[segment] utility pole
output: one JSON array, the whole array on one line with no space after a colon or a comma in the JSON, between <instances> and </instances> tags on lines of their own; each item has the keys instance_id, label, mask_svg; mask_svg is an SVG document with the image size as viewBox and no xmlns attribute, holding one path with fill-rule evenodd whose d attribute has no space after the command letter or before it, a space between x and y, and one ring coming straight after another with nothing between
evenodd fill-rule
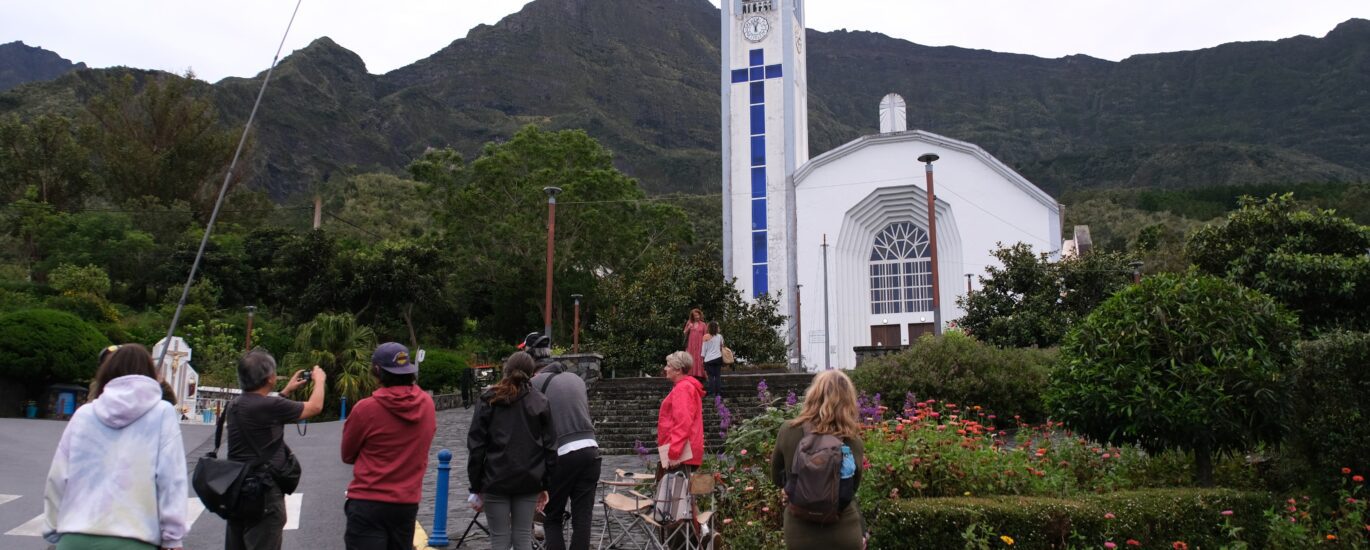
<instances>
[{"instance_id":1,"label":"utility pole","mask_svg":"<svg viewBox=\"0 0 1370 550\"><path fill-rule=\"evenodd\" d=\"M583 295L579 294L573 294L572 297L574 300L574 318L573 341L573 353L578 354L579 350L580 315L580 301Z\"/></svg>"},{"instance_id":2,"label":"utility pole","mask_svg":"<svg viewBox=\"0 0 1370 550\"><path fill-rule=\"evenodd\" d=\"M935 201L933 162L940 158L937 154L927 153L917 158L918 161L925 163L926 169L927 200L929 244L931 259L932 302L934 318L934 335L941 336L943 332L942 327L940 305L939 265L938 260Z\"/></svg>"},{"instance_id":3,"label":"utility pole","mask_svg":"<svg viewBox=\"0 0 1370 550\"><path fill-rule=\"evenodd\" d=\"M804 367L803 356L803 341L802 318L802 291L803 285L796 285L796 334L795 336L796 350L800 367L807 371Z\"/></svg>"},{"instance_id":4,"label":"utility pole","mask_svg":"<svg viewBox=\"0 0 1370 550\"><path fill-rule=\"evenodd\" d=\"M826 235L824 233L821 247L823 252L823 276L824 310L824 360L825 370L831 370L830 322L829 309L828 266L828 246Z\"/></svg>"},{"instance_id":5,"label":"utility pole","mask_svg":"<svg viewBox=\"0 0 1370 550\"><path fill-rule=\"evenodd\" d=\"M552 336L552 324L551 319L552 313L553 277L555 223L556 195L562 191L560 188L550 186L543 189L548 198L548 223L545 302L544 321L544 334L551 342Z\"/></svg>"},{"instance_id":6,"label":"utility pole","mask_svg":"<svg viewBox=\"0 0 1370 550\"><path fill-rule=\"evenodd\" d=\"M314 202L313 229L317 230L321 228L322 214L322 200L320 195L314 195Z\"/></svg>"},{"instance_id":7,"label":"utility pole","mask_svg":"<svg viewBox=\"0 0 1370 550\"><path fill-rule=\"evenodd\" d=\"M250 351L252 348L252 338L253 322L256 306L247 306L246 339L245 350Z\"/></svg>"},{"instance_id":8,"label":"utility pole","mask_svg":"<svg viewBox=\"0 0 1370 550\"><path fill-rule=\"evenodd\" d=\"M973 275L972 273L965 274L967 281L967 297L969 297L973 294L972 279Z\"/></svg>"}]
</instances>

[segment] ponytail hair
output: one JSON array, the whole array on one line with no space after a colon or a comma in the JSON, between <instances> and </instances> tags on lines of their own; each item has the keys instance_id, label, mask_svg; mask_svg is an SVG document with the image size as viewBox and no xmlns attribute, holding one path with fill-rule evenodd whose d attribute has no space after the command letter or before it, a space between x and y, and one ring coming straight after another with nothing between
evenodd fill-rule
<instances>
[{"instance_id":1,"label":"ponytail hair","mask_svg":"<svg viewBox=\"0 0 1370 550\"><path fill-rule=\"evenodd\" d=\"M503 378L492 389L493 395L489 403L496 405L512 403L518 396L520 392L524 387L529 385L535 364L532 356L525 352L520 351L513 354L506 360L503 370Z\"/></svg>"}]
</instances>

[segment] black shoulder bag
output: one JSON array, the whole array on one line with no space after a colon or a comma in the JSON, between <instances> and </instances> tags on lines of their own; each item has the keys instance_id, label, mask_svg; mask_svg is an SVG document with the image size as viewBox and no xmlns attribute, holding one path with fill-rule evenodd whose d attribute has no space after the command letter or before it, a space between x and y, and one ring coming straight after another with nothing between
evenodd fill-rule
<instances>
[{"instance_id":1,"label":"black shoulder bag","mask_svg":"<svg viewBox=\"0 0 1370 550\"><path fill-rule=\"evenodd\" d=\"M192 478L192 486L206 509L227 520L251 521L262 517L265 507L266 479L258 474L258 463L250 464L227 459L218 459L217 455L221 445L225 418L233 408L231 403L218 420L215 432L215 448L197 461Z\"/></svg>"}]
</instances>

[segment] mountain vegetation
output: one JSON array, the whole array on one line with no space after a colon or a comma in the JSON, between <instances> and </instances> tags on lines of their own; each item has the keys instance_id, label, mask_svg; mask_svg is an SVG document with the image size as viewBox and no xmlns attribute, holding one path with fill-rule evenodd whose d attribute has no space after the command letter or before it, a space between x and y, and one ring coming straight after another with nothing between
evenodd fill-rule
<instances>
[{"instance_id":1,"label":"mountain vegetation","mask_svg":"<svg viewBox=\"0 0 1370 550\"><path fill-rule=\"evenodd\" d=\"M1345 21L1322 38L1302 36L1271 42L1234 43L1196 51L1140 55L1115 63L1079 55L1053 59L950 47L928 47L866 31L808 32L811 154L819 154L876 129L876 104L885 93L898 92L908 99L911 126L978 144L1050 192L1105 187L1178 188L1308 182L1361 182L1370 180L1370 111L1370 20ZM324 36L281 61L255 136L258 147L246 185L284 201L338 175L363 171L398 172L430 148L451 148L470 158L489 141L507 140L529 123L548 130L579 128L614 152L614 166L640 180L647 192L715 193L719 190L718 11L705 0L536 0L495 25L482 25L431 56L385 74L370 75L360 57ZM0 94L0 110L27 118L54 112L74 113L109 80L90 74L112 72L146 78L150 73L127 68L77 72ZM262 75L204 84L229 126L246 118Z\"/></svg>"}]
</instances>

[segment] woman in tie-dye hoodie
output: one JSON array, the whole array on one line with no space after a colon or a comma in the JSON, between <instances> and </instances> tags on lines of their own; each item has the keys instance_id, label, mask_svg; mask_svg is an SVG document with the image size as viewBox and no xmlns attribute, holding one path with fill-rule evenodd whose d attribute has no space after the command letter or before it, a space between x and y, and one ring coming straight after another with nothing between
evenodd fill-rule
<instances>
[{"instance_id":1,"label":"woman in tie-dye hoodie","mask_svg":"<svg viewBox=\"0 0 1370 550\"><path fill-rule=\"evenodd\" d=\"M187 529L187 485L186 462L177 411L161 397L163 392L147 349L137 344L121 346L103 362L96 376L95 400L77 410L62 435L48 475L45 494L45 539L61 550L84 548L121 549L181 548Z\"/></svg>"}]
</instances>

